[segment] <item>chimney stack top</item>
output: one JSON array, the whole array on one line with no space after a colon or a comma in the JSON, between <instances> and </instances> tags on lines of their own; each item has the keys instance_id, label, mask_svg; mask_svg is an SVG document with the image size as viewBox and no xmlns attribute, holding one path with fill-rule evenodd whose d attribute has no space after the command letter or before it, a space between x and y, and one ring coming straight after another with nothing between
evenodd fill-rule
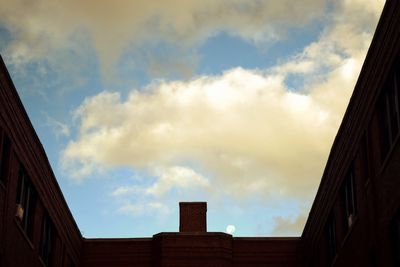
<instances>
[{"instance_id":1,"label":"chimney stack top","mask_svg":"<svg viewBox=\"0 0 400 267\"><path fill-rule=\"evenodd\" d=\"M206 222L207 202L179 202L180 210L180 223L179 232L206 232L207 230Z\"/></svg>"}]
</instances>

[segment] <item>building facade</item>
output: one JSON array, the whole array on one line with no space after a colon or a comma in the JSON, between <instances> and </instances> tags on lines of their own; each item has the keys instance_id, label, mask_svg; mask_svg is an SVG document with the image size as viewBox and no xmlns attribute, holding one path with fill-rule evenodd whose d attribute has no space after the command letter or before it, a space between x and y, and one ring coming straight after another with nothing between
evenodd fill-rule
<instances>
[{"instance_id":1,"label":"building facade","mask_svg":"<svg viewBox=\"0 0 400 267\"><path fill-rule=\"evenodd\" d=\"M387 1L349 104L330 153L317 194L302 236L302 243L308 249L304 250L307 266L400 266L400 107L400 1Z\"/></svg>"},{"instance_id":2,"label":"building facade","mask_svg":"<svg viewBox=\"0 0 400 267\"><path fill-rule=\"evenodd\" d=\"M206 203L180 203L180 230L175 233L159 233L150 238L108 239L87 239L82 236L68 207L53 173L45 152L23 106L4 63L0 59L0 266L9 267L59 267L64 267L183 266L187 267L194 266L285 266L289 267L342 266L400 266L400 0L387 0L383 12L349 104L331 150L317 194L301 237L295 238L248 237L238 238L224 233L206 232Z\"/></svg>"}]
</instances>

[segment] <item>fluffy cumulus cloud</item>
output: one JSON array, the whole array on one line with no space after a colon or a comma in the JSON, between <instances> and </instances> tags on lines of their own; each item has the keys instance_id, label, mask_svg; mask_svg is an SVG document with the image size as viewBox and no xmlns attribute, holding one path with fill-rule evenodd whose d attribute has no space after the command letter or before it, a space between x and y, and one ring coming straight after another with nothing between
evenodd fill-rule
<instances>
[{"instance_id":1,"label":"fluffy cumulus cloud","mask_svg":"<svg viewBox=\"0 0 400 267\"><path fill-rule=\"evenodd\" d=\"M117 64L121 56L129 50L141 49L165 42L185 52L199 46L208 38L222 31L263 46L284 36L288 28L305 25L320 15L328 16L329 22L319 37L300 52L268 69L245 69L238 67L217 75L204 75L176 81L157 80L143 88L135 88L124 98L119 92L105 91L86 99L74 112L79 132L70 141L61 155L61 163L72 179L80 181L99 171L122 167L128 167L145 172L154 179L144 185L120 185L110 194L121 202L120 213L142 214L153 211L169 213L162 199L173 194L182 195L199 190L212 197L228 196L239 199L257 196L265 198L292 198L309 201L314 194L331 146L363 61L384 1L356 0L333 1L327 6L325 0L281 1L218 0L118 1L100 1L0 0L0 25L11 33L13 37L6 48L12 63L17 65L69 51L84 61L87 57L86 53L93 45L104 72ZM297 218L276 218L275 234L293 231L303 224L305 216L300 214ZM165 57L164 64L185 69L188 56L176 54L177 61ZM156 62L151 63L152 72L162 73L164 68ZM56 126L63 135L69 135L69 129L56 122ZM290 81L294 77L300 77L302 82L294 88ZM130 195L142 195L141 199L123 198ZM56 62L64 62L58 56Z\"/></svg>"},{"instance_id":2,"label":"fluffy cumulus cloud","mask_svg":"<svg viewBox=\"0 0 400 267\"><path fill-rule=\"evenodd\" d=\"M207 180L190 169L190 163L196 163L195 169L199 172L204 171L208 179L212 179L214 188L224 188L225 192L237 195L258 193L306 194L318 176L341 117L341 112L319 104L319 95L290 92L285 88L284 77L280 74L272 74L238 68L228 71L220 76L201 77L185 82L162 82L156 83L141 91L134 91L123 101L118 93L104 92L85 101L75 113L81 122L79 138L69 144L64 153L64 164L73 164L76 178L82 178L84 173L94 171L100 164L107 167L128 166L144 169L156 174L161 179L148 190L156 194L161 194L176 185L184 186L189 183L194 184L207 185ZM342 98L342 107L348 99L348 94L341 94ZM186 166L186 168L167 168L163 166Z\"/></svg>"},{"instance_id":3,"label":"fluffy cumulus cloud","mask_svg":"<svg viewBox=\"0 0 400 267\"><path fill-rule=\"evenodd\" d=\"M84 43L89 42L96 50L104 69L108 70L117 63L120 56L130 47L141 47L145 44L161 42L166 42L180 46L180 50L184 50L204 40L220 31L225 31L255 42L263 43L280 38L288 27L303 25L322 13L325 7L325 0L306 0L294 2L289 0L274 1L240 0L208 0L204 1L188 0L149 1L145 0L134 1L124 0L117 1L95 0L82 1L20 0L12 1L0 0L0 24L13 34L13 40L10 45L8 52L13 63L21 63L39 58L53 56L63 50L72 51L83 57L86 51ZM183 62L170 62L179 65Z\"/></svg>"},{"instance_id":4,"label":"fluffy cumulus cloud","mask_svg":"<svg viewBox=\"0 0 400 267\"><path fill-rule=\"evenodd\" d=\"M125 99L117 92L104 92L86 99L74 113L79 122L79 133L76 139L70 141L62 155L62 163L74 179L81 180L101 167L106 169L127 166L146 171L157 179L147 186L122 186L111 193L116 197L139 191L154 201L174 190L183 191L199 187L210 196L230 196L236 198L260 196L266 198L292 198L309 201L314 194L336 132L340 123L370 42L383 1L344 0L333 3L332 21L324 30L318 40L310 44L301 52L266 70L230 69L219 75L199 76L183 81L156 81L141 90L132 90ZM283 21L289 17L294 21L303 22L303 13L320 9L321 1L302 1L303 9L286 8L291 1L277 1L246 2L234 1L230 8L225 8L225 1L212 1L199 4L189 1L178 3L187 13L166 7L159 10L152 3L143 9L146 16L139 15L135 20L148 23L143 17L157 17L155 28L166 33L191 39L205 31L209 32L222 27L230 28L239 35L257 39L254 29L270 21ZM298 231L304 223L306 216L301 215L291 218L276 218L275 234ZM291 75L300 75L303 81L299 88L292 88L287 85ZM135 210L135 206L126 205L126 210ZM304 205L304 213L310 206ZM122 10L121 19L126 18ZM174 21L163 21L174 17Z\"/></svg>"}]
</instances>

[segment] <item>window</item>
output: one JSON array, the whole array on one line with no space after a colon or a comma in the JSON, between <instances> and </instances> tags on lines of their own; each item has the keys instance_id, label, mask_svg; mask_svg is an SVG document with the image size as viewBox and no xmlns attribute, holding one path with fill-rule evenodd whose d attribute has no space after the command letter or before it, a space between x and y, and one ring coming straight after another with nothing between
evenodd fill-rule
<instances>
[{"instance_id":1,"label":"window","mask_svg":"<svg viewBox=\"0 0 400 267\"><path fill-rule=\"evenodd\" d=\"M334 218L333 213L328 217L328 220L325 229L325 233L327 242L328 254L328 258L329 264L331 263L336 255L337 250L336 241L336 227Z\"/></svg>"},{"instance_id":2,"label":"window","mask_svg":"<svg viewBox=\"0 0 400 267\"><path fill-rule=\"evenodd\" d=\"M369 265L367 266L372 267L378 267L376 251L376 250L374 246L369 249Z\"/></svg>"},{"instance_id":3,"label":"window","mask_svg":"<svg viewBox=\"0 0 400 267\"><path fill-rule=\"evenodd\" d=\"M385 85L383 89L384 90L380 98L379 103L379 115L381 147L381 157L382 161L385 159L388 153L400 131L400 107L399 103L400 99L399 93L400 87L399 74L394 75L393 73L389 75L389 78Z\"/></svg>"},{"instance_id":4,"label":"window","mask_svg":"<svg viewBox=\"0 0 400 267\"><path fill-rule=\"evenodd\" d=\"M369 150L368 137L366 133L364 133L360 146L359 152L359 156L361 168L361 173L362 181L365 185L368 180L369 180L370 174L371 170L370 172L369 154Z\"/></svg>"},{"instance_id":5,"label":"window","mask_svg":"<svg viewBox=\"0 0 400 267\"><path fill-rule=\"evenodd\" d=\"M345 229L348 230L352 225L354 221L357 212L356 201L355 181L353 168L352 167L346 176L343 182L342 188L342 192L341 192L343 200L342 202L344 205L345 219L344 226L345 224Z\"/></svg>"},{"instance_id":6,"label":"window","mask_svg":"<svg viewBox=\"0 0 400 267\"><path fill-rule=\"evenodd\" d=\"M40 253L42 261L44 262L46 266L51 266L52 256L54 237L54 228L52 223L47 213L43 215L42 226L42 231L40 245Z\"/></svg>"},{"instance_id":7,"label":"window","mask_svg":"<svg viewBox=\"0 0 400 267\"><path fill-rule=\"evenodd\" d=\"M394 266L400 266L400 209L399 209L393 218L390 225L390 236L392 243L392 250L393 256Z\"/></svg>"},{"instance_id":8,"label":"window","mask_svg":"<svg viewBox=\"0 0 400 267\"><path fill-rule=\"evenodd\" d=\"M0 182L5 182L7 177L8 171L9 160L10 152L10 141L7 135L3 132L2 132L0 128Z\"/></svg>"},{"instance_id":9,"label":"window","mask_svg":"<svg viewBox=\"0 0 400 267\"><path fill-rule=\"evenodd\" d=\"M23 169L21 169L19 175L18 189L17 193L16 206L16 213L15 215L21 226L30 239L32 240L32 236L34 227L33 222L34 222L34 218L36 202L36 192L29 178Z\"/></svg>"}]
</instances>

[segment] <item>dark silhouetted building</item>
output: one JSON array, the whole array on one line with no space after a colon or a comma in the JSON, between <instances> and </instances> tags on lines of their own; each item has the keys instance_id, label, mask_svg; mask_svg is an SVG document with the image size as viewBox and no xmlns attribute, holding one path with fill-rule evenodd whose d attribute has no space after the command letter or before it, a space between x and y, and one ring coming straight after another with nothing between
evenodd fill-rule
<instances>
[{"instance_id":1,"label":"dark silhouetted building","mask_svg":"<svg viewBox=\"0 0 400 267\"><path fill-rule=\"evenodd\" d=\"M60 267L114 267L143 266L200 267L223 266L236 267L267 266L271 267L362 266L374 267L400 266L400 13L400 0L388 0L386 4L345 115L331 150L317 194L301 237L296 238L248 237L233 237L226 233L207 232L206 219L207 206L204 202L180 202L180 222L179 233L159 233L150 238L106 239L89 239L83 238L73 218L55 178L45 153L2 60L0 64L0 267L42 267L47 266Z\"/></svg>"},{"instance_id":2,"label":"dark silhouetted building","mask_svg":"<svg viewBox=\"0 0 400 267\"><path fill-rule=\"evenodd\" d=\"M302 242L307 266L400 266L400 122L400 0L391 0L386 3L351 99L331 150L319 188L302 235Z\"/></svg>"}]
</instances>

